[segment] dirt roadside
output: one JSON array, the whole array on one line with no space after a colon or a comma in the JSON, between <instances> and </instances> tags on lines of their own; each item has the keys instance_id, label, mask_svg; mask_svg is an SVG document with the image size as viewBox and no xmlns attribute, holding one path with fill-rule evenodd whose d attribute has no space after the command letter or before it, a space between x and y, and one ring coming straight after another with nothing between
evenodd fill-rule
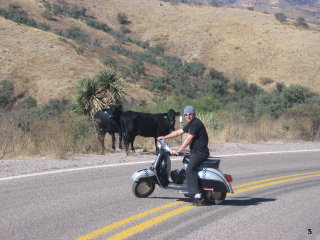
<instances>
[{"instance_id":1,"label":"dirt roadside","mask_svg":"<svg viewBox=\"0 0 320 240\"><path fill-rule=\"evenodd\" d=\"M86 154L76 155L66 159L61 159L46 157L36 157L24 159L16 159L0 160L0 178L28 174L50 171L95 166L110 164L127 163L141 161L153 161L155 156L151 153L146 153L138 152L134 155L126 156L125 151L117 151L113 153L106 153L105 155L91 154ZM212 156L216 156L225 155L246 153L269 152L284 151L307 150L319 150L319 160L320 158L320 142L284 142L278 141L276 142L267 142L254 144L244 143L236 143L216 144L210 146Z\"/></svg>"}]
</instances>

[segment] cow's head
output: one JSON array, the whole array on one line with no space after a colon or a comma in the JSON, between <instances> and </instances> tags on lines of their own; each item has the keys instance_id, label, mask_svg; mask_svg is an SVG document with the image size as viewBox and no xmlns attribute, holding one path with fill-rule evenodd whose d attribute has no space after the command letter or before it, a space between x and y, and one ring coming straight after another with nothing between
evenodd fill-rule
<instances>
[{"instance_id":1,"label":"cow's head","mask_svg":"<svg viewBox=\"0 0 320 240\"><path fill-rule=\"evenodd\" d=\"M178 112L176 112L172 109L170 109L167 114L169 122L169 126L170 132L174 131L175 129L175 117L180 115L180 113Z\"/></svg>"},{"instance_id":2,"label":"cow's head","mask_svg":"<svg viewBox=\"0 0 320 240\"><path fill-rule=\"evenodd\" d=\"M122 110L122 106L110 105L108 109L108 113L110 118L112 119L116 119L115 120L120 118L120 116L123 112Z\"/></svg>"}]
</instances>

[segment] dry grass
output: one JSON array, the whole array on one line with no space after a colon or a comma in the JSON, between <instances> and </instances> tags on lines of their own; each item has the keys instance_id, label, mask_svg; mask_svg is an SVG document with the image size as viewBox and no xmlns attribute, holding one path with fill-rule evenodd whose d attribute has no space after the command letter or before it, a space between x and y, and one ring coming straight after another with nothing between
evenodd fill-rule
<instances>
[{"instance_id":1,"label":"dry grass","mask_svg":"<svg viewBox=\"0 0 320 240\"><path fill-rule=\"evenodd\" d=\"M30 123L30 131L24 131L16 126L23 116L19 114L13 115L6 119L2 119L0 123L0 159L34 156L49 156L61 158L66 158L74 154L85 153L99 153L101 149L98 141L96 132L92 121L85 117L81 117L68 113L64 113L59 117L48 121L32 120ZM221 120L222 125L218 128L212 128L210 124L204 120L208 133L211 144L230 142L237 142L254 143L271 141L276 140L315 140L314 129L314 123L305 118L283 117L276 120L267 120L249 121L240 114L235 114L234 116ZM136 152L143 152L152 153L155 151L154 138L146 138L137 136L134 145ZM181 138L169 139L169 143L174 149L181 144ZM111 137L107 134L105 140L106 151L111 151ZM178 121L175 129L180 128ZM116 134L116 146L119 137ZM182 140L187 136L183 135ZM317 126L318 131L320 126Z\"/></svg>"},{"instance_id":2,"label":"dry grass","mask_svg":"<svg viewBox=\"0 0 320 240\"><path fill-rule=\"evenodd\" d=\"M53 156L61 158L65 158L76 153L98 152L99 144L93 122L85 117L81 117L68 113L64 113L59 117L52 120L37 120L33 119L29 120L30 124L30 130L24 130L18 127L17 126L20 119L19 114L9 116L8 118L0 122L0 158L21 157L38 155Z\"/></svg>"},{"instance_id":3,"label":"dry grass","mask_svg":"<svg viewBox=\"0 0 320 240\"><path fill-rule=\"evenodd\" d=\"M244 142L253 143L269 141L282 139L283 140L287 138L287 133L282 129L281 124L274 125L274 121L270 120L263 120L263 121L251 123L235 124L230 123L225 126L222 130L216 131L209 131L210 138L216 143L231 142Z\"/></svg>"}]
</instances>

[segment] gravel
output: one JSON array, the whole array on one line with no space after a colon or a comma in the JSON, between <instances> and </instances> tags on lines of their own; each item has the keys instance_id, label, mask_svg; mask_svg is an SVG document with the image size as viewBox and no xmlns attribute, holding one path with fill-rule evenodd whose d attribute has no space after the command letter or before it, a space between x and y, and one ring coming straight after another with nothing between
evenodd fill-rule
<instances>
[{"instance_id":1,"label":"gravel","mask_svg":"<svg viewBox=\"0 0 320 240\"><path fill-rule=\"evenodd\" d=\"M48 157L35 157L23 159L12 159L0 160L0 178L28 174L59 170L65 169L86 167L110 164L127 163L139 161L153 161L155 156L151 153L138 152L127 157L124 151L117 151L112 153L109 152L104 155L94 154L85 154L77 155L64 159ZM276 142L268 142L252 144L248 143L235 143L215 144L210 147L212 156L214 156L247 153L268 152L286 151L305 150L314 150L316 149L320 151L320 142L286 142L278 141Z\"/></svg>"}]
</instances>

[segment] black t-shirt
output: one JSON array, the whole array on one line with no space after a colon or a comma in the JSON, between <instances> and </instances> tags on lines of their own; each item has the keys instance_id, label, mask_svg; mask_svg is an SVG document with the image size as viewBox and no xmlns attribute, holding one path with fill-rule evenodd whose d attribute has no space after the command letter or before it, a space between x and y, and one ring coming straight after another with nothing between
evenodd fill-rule
<instances>
[{"instance_id":1,"label":"black t-shirt","mask_svg":"<svg viewBox=\"0 0 320 240\"><path fill-rule=\"evenodd\" d=\"M194 137L190 145L190 147L191 153L198 152L206 154L209 154L208 143L208 135L206 131L206 129L203 123L197 118L196 118L191 121L185 126L183 127L183 131L190 134L194 136Z\"/></svg>"}]
</instances>

